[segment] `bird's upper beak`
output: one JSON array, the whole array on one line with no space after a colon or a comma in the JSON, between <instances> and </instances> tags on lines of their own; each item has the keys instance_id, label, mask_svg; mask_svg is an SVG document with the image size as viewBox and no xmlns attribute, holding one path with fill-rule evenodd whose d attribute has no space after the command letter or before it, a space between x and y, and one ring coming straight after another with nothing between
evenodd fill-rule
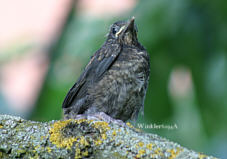
<instances>
[{"instance_id":1,"label":"bird's upper beak","mask_svg":"<svg viewBox=\"0 0 227 159\"><path fill-rule=\"evenodd\" d=\"M135 17L133 16L132 18L127 21L126 25L124 25L124 27L122 31L121 30L121 35L122 35L129 30L130 30L132 33L134 29L134 25Z\"/></svg>"},{"instance_id":2,"label":"bird's upper beak","mask_svg":"<svg viewBox=\"0 0 227 159\"><path fill-rule=\"evenodd\" d=\"M133 16L132 18L127 21L127 22L116 34L117 38L119 35L119 38L123 38L121 37L128 31L134 32L135 28L134 21L135 21L135 17Z\"/></svg>"},{"instance_id":3,"label":"bird's upper beak","mask_svg":"<svg viewBox=\"0 0 227 159\"><path fill-rule=\"evenodd\" d=\"M125 33L126 33L129 29L132 33L135 28L134 29L135 24L134 26L135 17L133 16L132 18L128 20L126 24L120 29L118 33L116 33L116 36L120 35L119 36L120 39L124 34Z\"/></svg>"},{"instance_id":4,"label":"bird's upper beak","mask_svg":"<svg viewBox=\"0 0 227 159\"><path fill-rule=\"evenodd\" d=\"M135 17L133 16L132 18L128 20L127 25L126 23L125 31L130 30L132 31L133 30L135 25L134 26Z\"/></svg>"}]
</instances>

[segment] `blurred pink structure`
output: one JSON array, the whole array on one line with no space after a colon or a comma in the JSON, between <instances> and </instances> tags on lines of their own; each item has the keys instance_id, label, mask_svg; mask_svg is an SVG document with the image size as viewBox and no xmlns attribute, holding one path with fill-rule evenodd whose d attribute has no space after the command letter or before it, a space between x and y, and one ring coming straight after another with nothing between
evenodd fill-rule
<instances>
[{"instance_id":1,"label":"blurred pink structure","mask_svg":"<svg viewBox=\"0 0 227 159\"><path fill-rule=\"evenodd\" d=\"M0 43L0 58L4 54L6 54L4 50L20 44L28 44L33 43L32 48L28 50L28 53L18 56L20 58L14 58L9 60L5 63L1 64L0 73L0 90L9 105L14 110L21 113L28 112L33 106L43 82L46 73L48 69L49 62L47 59L47 55L43 48L48 45L51 41L57 37L66 16L73 1L74 0L64 0L60 1L52 0L45 1L45 0L34 1L26 0L15 1L11 0L0 1ZM112 16L121 14L132 9L136 5L136 0L79 0L77 3L79 15L82 15L95 17Z\"/></svg>"},{"instance_id":2,"label":"blurred pink structure","mask_svg":"<svg viewBox=\"0 0 227 159\"><path fill-rule=\"evenodd\" d=\"M19 44L33 43L34 47L27 53L22 55L15 59L12 59L2 66L0 70L1 79L0 84L1 91L8 104L16 111L21 113L29 110L35 101L48 67L48 61L45 52L43 52L43 47L49 43L57 34L61 27L61 25L71 3L71 0L58 1L52 0L47 1L43 0L37 1L23 0L17 1L9 0L7 1L0 1L0 27L1 25L0 33L0 55L6 53L1 50L12 47L11 45Z\"/></svg>"},{"instance_id":3,"label":"blurred pink structure","mask_svg":"<svg viewBox=\"0 0 227 159\"><path fill-rule=\"evenodd\" d=\"M98 17L115 16L120 15L126 12L131 10L136 4L136 0L79 0L78 3L78 10L80 15L85 15L95 17L93 16Z\"/></svg>"}]
</instances>

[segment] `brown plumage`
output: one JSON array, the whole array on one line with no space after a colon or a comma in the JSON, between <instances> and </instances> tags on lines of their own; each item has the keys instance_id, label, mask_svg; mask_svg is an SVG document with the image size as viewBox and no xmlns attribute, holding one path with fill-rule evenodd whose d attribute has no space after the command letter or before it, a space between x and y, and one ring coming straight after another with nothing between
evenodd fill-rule
<instances>
[{"instance_id":1,"label":"brown plumage","mask_svg":"<svg viewBox=\"0 0 227 159\"><path fill-rule=\"evenodd\" d=\"M93 56L78 80L69 91L62 105L65 119L76 118L76 115L81 114L89 115L90 114L94 114L98 112L103 112L113 118L125 121L129 119L135 120L137 117L140 109L143 108L146 91L148 83L150 68L149 58L148 54L142 45L137 41L137 29L134 23L134 17L126 21L118 21L112 25L106 41L102 46Z\"/></svg>"}]
</instances>

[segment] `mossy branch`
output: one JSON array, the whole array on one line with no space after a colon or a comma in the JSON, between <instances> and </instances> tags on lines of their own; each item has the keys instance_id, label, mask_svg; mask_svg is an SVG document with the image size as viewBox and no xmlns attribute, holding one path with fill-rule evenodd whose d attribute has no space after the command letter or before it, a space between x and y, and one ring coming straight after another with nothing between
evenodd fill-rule
<instances>
[{"instance_id":1,"label":"mossy branch","mask_svg":"<svg viewBox=\"0 0 227 159\"><path fill-rule=\"evenodd\" d=\"M112 123L107 123L103 121L87 120L88 119L71 120L43 122L28 121L18 117L6 115L0 115L0 158L43 158L47 159L60 158L135 158L203 158L210 159L215 157L208 156L189 150L181 146L176 143L172 142L153 134L148 134L136 129L129 125L124 126Z\"/></svg>"}]
</instances>

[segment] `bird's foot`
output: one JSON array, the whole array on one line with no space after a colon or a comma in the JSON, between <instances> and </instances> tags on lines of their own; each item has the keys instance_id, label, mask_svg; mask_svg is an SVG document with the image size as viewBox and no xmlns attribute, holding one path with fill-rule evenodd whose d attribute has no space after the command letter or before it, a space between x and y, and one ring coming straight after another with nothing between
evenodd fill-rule
<instances>
[{"instance_id":1,"label":"bird's foot","mask_svg":"<svg viewBox=\"0 0 227 159\"><path fill-rule=\"evenodd\" d=\"M80 115L75 115L77 116L73 119L81 120L79 119L87 119L87 115L85 114L78 114Z\"/></svg>"},{"instance_id":2,"label":"bird's foot","mask_svg":"<svg viewBox=\"0 0 227 159\"><path fill-rule=\"evenodd\" d=\"M103 112L97 112L99 113L95 113L94 115L87 115L87 119L92 120L100 120L104 121L108 123L112 123L126 127L125 126L127 125L121 120L115 119L111 117Z\"/></svg>"},{"instance_id":3,"label":"bird's foot","mask_svg":"<svg viewBox=\"0 0 227 159\"><path fill-rule=\"evenodd\" d=\"M103 112L98 112L94 114L78 114L72 117L73 116L67 117L69 116L65 116L65 119L77 119L75 120L85 119L89 120L104 121L110 124L111 123L113 123L124 127L128 125L121 120L117 119L115 119L113 118Z\"/></svg>"}]
</instances>

